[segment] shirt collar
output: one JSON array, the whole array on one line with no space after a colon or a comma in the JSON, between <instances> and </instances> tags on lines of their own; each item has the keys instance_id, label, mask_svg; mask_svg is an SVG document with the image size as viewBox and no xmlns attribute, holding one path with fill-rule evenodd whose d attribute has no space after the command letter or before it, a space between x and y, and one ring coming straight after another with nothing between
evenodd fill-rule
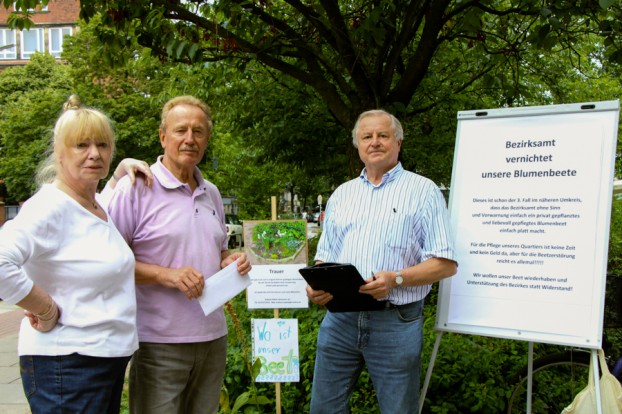
<instances>
[{"instance_id":1,"label":"shirt collar","mask_svg":"<svg viewBox=\"0 0 622 414\"><path fill-rule=\"evenodd\" d=\"M398 177L404 169L400 161L397 165L383 175L381 182L377 185L373 184L367 177L367 173L365 168L363 168L359 176L363 181L368 183L374 186L378 187L382 186Z\"/></svg>"},{"instance_id":2,"label":"shirt collar","mask_svg":"<svg viewBox=\"0 0 622 414\"><path fill-rule=\"evenodd\" d=\"M152 171L155 176L163 187L170 189L174 189L186 185L180 181L166 168L162 162L163 155L159 155L157 159L157 163L152 166ZM198 188L204 189L205 186L203 177L199 169L195 165L193 174L198 184Z\"/></svg>"}]
</instances>

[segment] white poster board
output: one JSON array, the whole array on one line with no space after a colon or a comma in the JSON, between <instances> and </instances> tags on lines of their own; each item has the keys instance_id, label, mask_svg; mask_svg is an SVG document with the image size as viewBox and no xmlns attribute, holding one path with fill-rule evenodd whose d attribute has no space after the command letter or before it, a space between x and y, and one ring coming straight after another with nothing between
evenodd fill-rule
<instances>
[{"instance_id":1,"label":"white poster board","mask_svg":"<svg viewBox=\"0 0 622 414\"><path fill-rule=\"evenodd\" d=\"M298 323L297 319L251 319L252 328L253 360L259 358L261 365L260 371L255 382L299 382L299 358L298 335Z\"/></svg>"},{"instance_id":2,"label":"white poster board","mask_svg":"<svg viewBox=\"0 0 622 414\"><path fill-rule=\"evenodd\" d=\"M306 282L299 273L299 269L306 266L302 264L291 264L287 265L254 265L249 274L252 283L247 289L248 309L297 308L308 308L309 304L308 298L306 295Z\"/></svg>"},{"instance_id":3,"label":"white poster board","mask_svg":"<svg viewBox=\"0 0 622 414\"><path fill-rule=\"evenodd\" d=\"M436 326L438 330L593 348L601 348L602 325L610 214L619 111L619 101L459 112L449 207L459 266L457 275L441 282Z\"/></svg>"}]
</instances>

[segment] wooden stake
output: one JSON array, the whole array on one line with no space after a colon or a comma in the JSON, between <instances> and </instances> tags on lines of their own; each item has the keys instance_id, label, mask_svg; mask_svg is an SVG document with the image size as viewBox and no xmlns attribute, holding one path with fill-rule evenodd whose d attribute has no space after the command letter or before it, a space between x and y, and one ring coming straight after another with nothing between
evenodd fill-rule
<instances>
[{"instance_id":1,"label":"wooden stake","mask_svg":"<svg viewBox=\"0 0 622 414\"><path fill-rule=\"evenodd\" d=\"M280 382L275 382L276 398L276 414L281 414L281 386ZM277 203L276 196L271 196L271 205L272 221L276 221L278 217L277 212ZM274 318L277 319L279 318L279 309L275 307L274 312Z\"/></svg>"}]
</instances>

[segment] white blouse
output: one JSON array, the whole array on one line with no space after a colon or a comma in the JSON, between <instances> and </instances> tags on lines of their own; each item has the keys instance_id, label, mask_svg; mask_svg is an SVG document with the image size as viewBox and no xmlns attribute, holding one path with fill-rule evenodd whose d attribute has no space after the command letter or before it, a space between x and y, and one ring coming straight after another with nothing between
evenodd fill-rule
<instances>
[{"instance_id":1,"label":"white blouse","mask_svg":"<svg viewBox=\"0 0 622 414\"><path fill-rule=\"evenodd\" d=\"M59 322L51 331L44 333L34 330L26 318L22 321L18 345L19 355L67 355L73 353L101 357L130 356L138 347L136 328L136 306L134 272L134 256L109 217L104 221L87 211L75 200L51 184L43 186L34 196L24 203L18 215L4 225L0 232L0 298L11 304L19 302L30 292L34 283L50 294L61 310Z\"/></svg>"}]
</instances>

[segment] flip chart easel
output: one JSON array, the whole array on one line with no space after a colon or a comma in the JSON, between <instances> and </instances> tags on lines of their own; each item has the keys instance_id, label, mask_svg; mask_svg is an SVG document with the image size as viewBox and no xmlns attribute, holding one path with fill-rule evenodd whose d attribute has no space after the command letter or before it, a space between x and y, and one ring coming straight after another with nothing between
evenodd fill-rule
<instances>
[{"instance_id":1,"label":"flip chart easel","mask_svg":"<svg viewBox=\"0 0 622 414\"><path fill-rule=\"evenodd\" d=\"M619 114L619 100L575 104L468 111L459 112L449 208L459 266L457 275L440 282L436 327L438 332L419 407L421 411L443 331L529 341L528 400L531 396L533 342L539 342L590 348L594 360L601 345L610 215ZM596 403L600 407L600 392Z\"/></svg>"}]
</instances>

